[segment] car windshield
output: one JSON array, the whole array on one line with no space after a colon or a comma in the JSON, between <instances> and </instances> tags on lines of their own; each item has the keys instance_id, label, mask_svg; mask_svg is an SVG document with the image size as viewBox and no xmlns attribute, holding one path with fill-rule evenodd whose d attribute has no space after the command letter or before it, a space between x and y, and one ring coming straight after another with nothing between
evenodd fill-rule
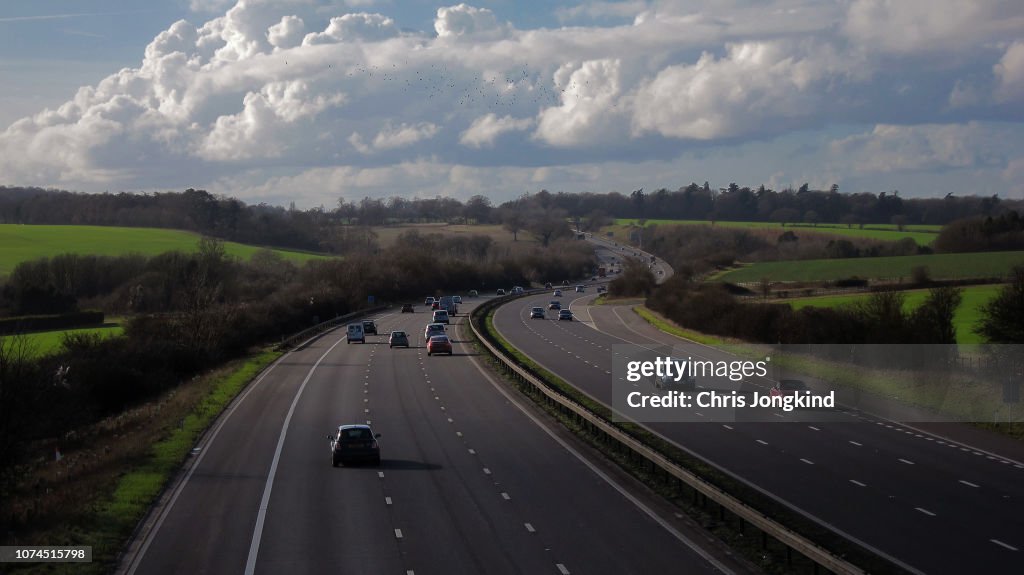
<instances>
[{"instance_id":1,"label":"car windshield","mask_svg":"<svg viewBox=\"0 0 1024 575\"><path fill-rule=\"evenodd\" d=\"M399 331L395 331L397 332L392 332L392 337L406 337L406 336L405 332Z\"/></svg>"},{"instance_id":2,"label":"car windshield","mask_svg":"<svg viewBox=\"0 0 1024 575\"><path fill-rule=\"evenodd\" d=\"M366 440L372 438L372 434L368 428L351 428L342 430L342 439L351 440Z\"/></svg>"}]
</instances>

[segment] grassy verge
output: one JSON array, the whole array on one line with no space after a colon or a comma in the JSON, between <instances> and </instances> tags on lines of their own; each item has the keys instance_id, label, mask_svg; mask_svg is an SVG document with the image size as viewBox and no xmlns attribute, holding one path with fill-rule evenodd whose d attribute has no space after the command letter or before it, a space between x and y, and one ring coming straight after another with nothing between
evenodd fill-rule
<instances>
[{"instance_id":1,"label":"grassy verge","mask_svg":"<svg viewBox=\"0 0 1024 575\"><path fill-rule=\"evenodd\" d=\"M695 490L665 475L660 469L628 450L619 448L601 432L583 424L556 404L546 400L546 395L529 385L512 378L507 378L522 392L569 429L626 471L683 510L703 527L769 573L818 573L813 563L797 554L790 556L780 544L759 537L756 529L733 517ZM707 482L845 559L874 573L897 573L902 572L885 561L873 556L848 541L784 506L636 424L625 422L613 422L616 427ZM512 360L541 380L545 385L607 421L612 421L610 408L594 400L527 357L512 346L493 327L493 310L486 313L483 323L486 335Z\"/></svg>"},{"instance_id":2,"label":"grassy verge","mask_svg":"<svg viewBox=\"0 0 1024 575\"><path fill-rule=\"evenodd\" d=\"M280 352L264 351L245 360L235 362L207 376L184 384L152 404L137 408L84 431L78 445L63 446L64 456L61 461L42 464L25 480L46 482L48 494L59 489L65 494L56 499L40 498L23 517L31 520L26 526L31 533L20 538L20 543L42 545L87 545L93 547L93 562L89 564L27 564L13 573L50 573L99 574L111 571L119 553L144 515L185 460L198 439L235 396L263 369L280 356Z\"/></svg>"}]
</instances>

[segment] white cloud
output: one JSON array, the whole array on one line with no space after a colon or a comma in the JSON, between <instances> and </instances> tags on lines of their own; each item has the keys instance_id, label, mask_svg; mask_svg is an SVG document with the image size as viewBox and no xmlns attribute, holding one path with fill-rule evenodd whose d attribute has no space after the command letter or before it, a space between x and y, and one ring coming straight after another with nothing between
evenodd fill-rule
<instances>
[{"instance_id":1,"label":"white cloud","mask_svg":"<svg viewBox=\"0 0 1024 575\"><path fill-rule=\"evenodd\" d=\"M276 48L284 49L295 47L301 43L305 34L305 25L302 19L293 15L282 17L281 21L269 28L267 34L268 42Z\"/></svg>"},{"instance_id":2,"label":"white cloud","mask_svg":"<svg viewBox=\"0 0 1024 575\"><path fill-rule=\"evenodd\" d=\"M625 116L625 107L619 109L619 102L622 95L621 61L612 59L585 61L581 65L565 64L554 75L554 85L561 88L561 105L542 110L535 135L538 139L555 146L585 146L606 140L617 132L621 135Z\"/></svg>"},{"instance_id":3,"label":"white cloud","mask_svg":"<svg viewBox=\"0 0 1024 575\"><path fill-rule=\"evenodd\" d=\"M726 55L722 59L705 52L695 64L668 66L638 88L633 105L633 129L636 134L652 132L669 137L704 140L732 137L746 133L758 133L780 122L808 117L820 113L832 82L843 79L846 64L827 47L804 46L795 48L782 43L761 43L728 44Z\"/></svg>"},{"instance_id":4,"label":"white cloud","mask_svg":"<svg viewBox=\"0 0 1024 575\"><path fill-rule=\"evenodd\" d=\"M853 40L867 48L899 53L908 53L929 51L954 52L983 40L1005 34L1019 34L1024 23L1024 14L1018 0L937 0L921 1L899 0L854 0L850 5L844 28L845 33Z\"/></svg>"},{"instance_id":5,"label":"white cloud","mask_svg":"<svg viewBox=\"0 0 1024 575\"><path fill-rule=\"evenodd\" d=\"M370 144L366 143L360 133L355 132L348 137L348 142L362 154L368 154L378 151L392 150L409 146L418 142L432 138L438 133L439 129L437 125L427 122L422 122L415 124L407 124L403 123L397 126L387 123L376 135Z\"/></svg>"},{"instance_id":6,"label":"white cloud","mask_svg":"<svg viewBox=\"0 0 1024 575\"><path fill-rule=\"evenodd\" d=\"M877 125L872 132L848 137L832 142L830 150L834 158L840 158L860 170L884 173L895 172L970 168L1003 163L1005 159L1002 155L1008 142L1006 128L993 128L975 123L961 124L912 126Z\"/></svg>"},{"instance_id":7,"label":"white cloud","mask_svg":"<svg viewBox=\"0 0 1024 575\"><path fill-rule=\"evenodd\" d=\"M496 139L502 134L515 131L524 131L533 126L534 120L530 118L517 119L507 115L499 118L495 113L489 113L474 120L470 127L460 135L460 143L466 146L474 148L490 147L494 145Z\"/></svg>"},{"instance_id":8,"label":"white cloud","mask_svg":"<svg viewBox=\"0 0 1024 575\"><path fill-rule=\"evenodd\" d=\"M1014 1L918 2L783 0L660 0L580 3L559 13L566 18L636 18L624 24L516 29L487 9L463 4L436 9L433 33L409 32L408 14L394 2L315 0L239 0L219 15L200 22L177 21L152 39L135 67L122 69L80 90L64 103L17 121L0 134L0 181L88 190L197 186L207 182L246 182L239 189L263 194L258 177L296 177L298 173L359 175L365 182L396 181L419 169L424 190L463 190L500 173L489 190L514 196L537 186L568 190L588 186L630 188L625 176L651 181L629 161L658 171L660 185L672 186L673 157L811 131L818 139L770 165L747 158L733 162L734 180L811 177L823 167L807 163L814 154L829 154L828 175L852 173L843 165L854 165L866 174L906 174L924 170L1007 165L990 141L1011 142L1006 126L1019 121L1019 102L1024 100L1024 17ZM698 161L676 177L707 179ZM194 0L195 10L211 10L217 0ZM821 146L852 129L869 131ZM615 175L601 166L623 157Z\"/></svg>"},{"instance_id":9,"label":"white cloud","mask_svg":"<svg viewBox=\"0 0 1024 575\"><path fill-rule=\"evenodd\" d=\"M1020 103L1024 98L1024 41L1017 41L1010 46L993 70L997 81L996 96L999 101L1013 101Z\"/></svg>"},{"instance_id":10,"label":"white cloud","mask_svg":"<svg viewBox=\"0 0 1024 575\"><path fill-rule=\"evenodd\" d=\"M439 38L456 38L465 37L477 39L503 37L506 32L506 26L499 24L493 12L485 8L477 8L463 3L455 6L438 8L434 26Z\"/></svg>"},{"instance_id":11,"label":"white cloud","mask_svg":"<svg viewBox=\"0 0 1024 575\"><path fill-rule=\"evenodd\" d=\"M380 14L357 13L359 14L348 14L333 18L323 33L312 33L306 36L303 41L303 45L311 45L358 41L379 41L396 36L398 31L393 20Z\"/></svg>"}]
</instances>

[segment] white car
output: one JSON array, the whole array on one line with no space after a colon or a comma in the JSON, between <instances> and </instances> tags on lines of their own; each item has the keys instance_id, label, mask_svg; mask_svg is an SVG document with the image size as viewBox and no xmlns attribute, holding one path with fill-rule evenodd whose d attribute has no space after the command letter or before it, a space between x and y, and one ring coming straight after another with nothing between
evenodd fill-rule
<instances>
[{"instance_id":1,"label":"white car","mask_svg":"<svg viewBox=\"0 0 1024 575\"><path fill-rule=\"evenodd\" d=\"M432 320L434 323L449 324L450 320L449 314L447 310L440 309L433 312Z\"/></svg>"},{"instance_id":2,"label":"white car","mask_svg":"<svg viewBox=\"0 0 1024 575\"><path fill-rule=\"evenodd\" d=\"M446 328L445 324L441 323L431 323L426 326L424 334L424 340L429 341L430 337L436 335L444 335L446 332Z\"/></svg>"}]
</instances>

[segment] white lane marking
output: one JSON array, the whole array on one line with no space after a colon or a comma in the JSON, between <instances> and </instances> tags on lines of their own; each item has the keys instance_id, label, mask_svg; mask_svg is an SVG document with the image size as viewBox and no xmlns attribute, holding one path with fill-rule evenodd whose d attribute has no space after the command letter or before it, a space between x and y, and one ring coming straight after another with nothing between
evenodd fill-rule
<instances>
[{"instance_id":1,"label":"white lane marking","mask_svg":"<svg viewBox=\"0 0 1024 575\"><path fill-rule=\"evenodd\" d=\"M916 510L922 513L932 517L936 516L936 514L926 509L918 507L915 507Z\"/></svg>"},{"instance_id":2,"label":"white lane marking","mask_svg":"<svg viewBox=\"0 0 1024 575\"><path fill-rule=\"evenodd\" d=\"M502 492L501 494L502 498L506 500L510 500L511 499L508 493L506 492Z\"/></svg>"},{"instance_id":3,"label":"white lane marking","mask_svg":"<svg viewBox=\"0 0 1024 575\"><path fill-rule=\"evenodd\" d=\"M371 420L366 420L366 424L369 425L371 425Z\"/></svg>"},{"instance_id":4,"label":"white lane marking","mask_svg":"<svg viewBox=\"0 0 1024 575\"><path fill-rule=\"evenodd\" d=\"M735 572L684 535L614 480L562 439L550 428L529 411L485 370L475 357L470 358L481 374L492 386L496 390L535 424L557 443L643 513L653 520L675 538L721 572L727 575L731 575ZM562 565L558 564L559 569L563 575L569 575L569 571Z\"/></svg>"},{"instance_id":5,"label":"white lane marking","mask_svg":"<svg viewBox=\"0 0 1024 575\"><path fill-rule=\"evenodd\" d=\"M463 437L463 435L461 431L457 431L456 434L459 437Z\"/></svg>"},{"instance_id":6,"label":"white lane marking","mask_svg":"<svg viewBox=\"0 0 1024 575\"><path fill-rule=\"evenodd\" d=\"M975 488L979 488L980 486L971 482L969 482L965 480L959 480L959 482L970 487Z\"/></svg>"},{"instance_id":7,"label":"white lane marking","mask_svg":"<svg viewBox=\"0 0 1024 575\"><path fill-rule=\"evenodd\" d=\"M483 468L483 473L487 475L491 475L491 470L488 468Z\"/></svg>"},{"instance_id":8,"label":"white lane marking","mask_svg":"<svg viewBox=\"0 0 1024 575\"><path fill-rule=\"evenodd\" d=\"M908 465L914 465L914 462L904 459L901 458L897 460Z\"/></svg>"},{"instance_id":9,"label":"white lane marking","mask_svg":"<svg viewBox=\"0 0 1024 575\"><path fill-rule=\"evenodd\" d=\"M384 472L380 471L378 473L378 477L380 478L384 478Z\"/></svg>"},{"instance_id":10,"label":"white lane marking","mask_svg":"<svg viewBox=\"0 0 1024 575\"><path fill-rule=\"evenodd\" d=\"M476 453L474 449L470 448L468 451L471 455L475 455Z\"/></svg>"},{"instance_id":11,"label":"white lane marking","mask_svg":"<svg viewBox=\"0 0 1024 575\"><path fill-rule=\"evenodd\" d=\"M385 497L385 501L386 505L390 506L393 502L391 497Z\"/></svg>"},{"instance_id":12,"label":"white lane marking","mask_svg":"<svg viewBox=\"0 0 1024 575\"><path fill-rule=\"evenodd\" d=\"M723 427L730 430L733 430L734 428L726 424L723 424Z\"/></svg>"},{"instance_id":13,"label":"white lane marking","mask_svg":"<svg viewBox=\"0 0 1024 575\"><path fill-rule=\"evenodd\" d=\"M570 571L562 564L559 563L555 565L558 569L561 575L570 575Z\"/></svg>"},{"instance_id":14,"label":"white lane marking","mask_svg":"<svg viewBox=\"0 0 1024 575\"><path fill-rule=\"evenodd\" d=\"M762 440L758 439L755 441L757 442L764 445L768 445L768 443Z\"/></svg>"},{"instance_id":15,"label":"white lane marking","mask_svg":"<svg viewBox=\"0 0 1024 575\"><path fill-rule=\"evenodd\" d=\"M859 447L863 446L862 444L855 441L850 440L849 443L850 443L854 445Z\"/></svg>"},{"instance_id":16,"label":"white lane marking","mask_svg":"<svg viewBox=\"0 0 1024 575\"><path fill-rule=\"evenodd\" d=\"M820 429L816 427L812 426L808 426L811 430L818 431L820 431Z\"/></svg>"},{"instance_id":17,"label":"white lane marking","mask_svg":"<svg viewBox=\"0 0 1024 575\"><path fill-rule=\"evenodd\" d=\"M180 494L208 452L205 448L196 459L194 463L187 473L184 479L175 489L171 498L162 511L159 518L149 533L140 549L133 559L127 575L133 575L153 539L174 506ZM210 436L204 445L208 446L212 444L221 430L242 402L256 389L270 372L287 357L291 355L291 351L280 357L267 367L253 384L249 385L243 394L230 404L226 412L213 430Z\"/></svg>"},{"instance_id":18,"label":"white lane marking","mask_svg":"<svg viewBox=\"0 0 1024 575\"><path fill-rule=\"evenodd\" d=\"M536 531L534 527L529 523L524 523L525 528L528 532L533 533Z\"/></svg>"},{"instance_id":19,"label":"white lane marking","mask_svg":"<svg viewBox=\"0 0 1024 575\"><path fill-rule=\"evenodd\" d=\"M406 573L406 575L415 575L415 574L414 570L407 570Z\"/></svg>"},{"instance_id":20,"label":"white lane marking","mask_svg":"<svg viewBox=\"0 0 1024 575\"><path fill-rule=\"evenodd\" d=\"M454 422L452 418L448 417L450 418L447 418L447 420L449 423L453 423Z\"/></svg>"},{"instance_id":21,"label":"white lane marking","mask_svg":"<svg viewBox=\"0 0 1024 575\"><path fill-rule=\"evenodd\" d=\"M275 477L289 426L297 405L305 388L316 369L327 356L332 351L343 341L339 339L336 343L326 350L314 364L309 371L299 387L284 420L279 437L260 504L245 569L245 575L252 575L254 571L267 511Z\"/></svg>"},{"instance_id":22,"label":"white lane marking","mask_svg":"<svg viewBox=\"0 0 1024 575\"><path fill-rule=\"evenodd\" d=\"M850 482L861 487L866 487L866 484L856 480L851 479Z\"/></svg>"},{"instance_id":23,"label":"white lane marking","mask_svg":"<svg viewBox=\"0 0 1024 575\"><path fill-rule=\"evenodd\" d=\"M396 539L401 539L403 538L403 534L401 529L394 529Z\"/></svg>"},{"instance_id":24,"label":"white lane marking","mask_svg":"<svg viewBox=\"0 0 1024 575\"><path fill-rule=\"evenodd\" d=\"M799 460L809 465L814 465L814 463L812 461L802 458Z\"/></svg>"},{"instance_id":25,"label":"white lane marking","mask_svg":"<svg viewBox=\"0 0 1024 575\"><path fill-rule=\"evenodd\" d=\"M1018 548L1015 547L1005 543L996 539L990 539L990 541L1000 546L1012 551L1018 551Z\"/></svg>"}]
</instances>

